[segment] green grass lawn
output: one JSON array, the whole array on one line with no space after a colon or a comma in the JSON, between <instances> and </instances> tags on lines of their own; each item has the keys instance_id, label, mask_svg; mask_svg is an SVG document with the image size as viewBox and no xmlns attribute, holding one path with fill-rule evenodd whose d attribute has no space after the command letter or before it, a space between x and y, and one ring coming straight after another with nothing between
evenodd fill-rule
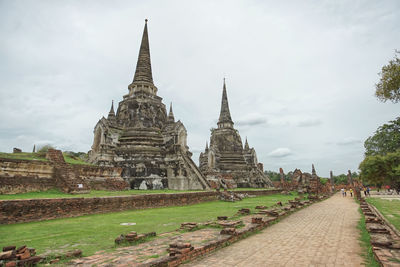
<instances>
[{"instance_id":1,"label":"green grass lawn","mask_svg":"<svg viewBox=\"0 0 400 267\"><path fill-rule=\"evenodd\" d=\"M45 191L24 193L5 195L0 195L0 200L30 199L45 198L73 198L82 197L86 198L93 197L119 196L135 195L140 194L146 194L169 193L173 193L196 192L201 192L205 190L171 190L167 189L161 190L136 190L114 191L91 190L90 193L84 194L70 194L61 192L55 189ZM240 188L238 189L234 189L234 191L245 190L253 191L260 190L264 190L266 189L244 188Z\"/></svg>"},{"instance_id":2,"label":"green grass lawn","mask_svg":"<svg viewBox=\"0 0 400 267\"><path fill-rule=\"evenodd\" d=\"M45 157L45 155L40 153L29 153L25 152L17 153L10 153L0 152L0 158L12 159L31 160L48 161Z\"/></svg>"},{"instance_id":3,"label":"green grass lawn","mask_svg":"<svg viewBox=\"0 0 400 267\"><path fill-rule=\"evenodd\" d=\"M367 198L367 202L375 206L386 219L400 231L400 200L388 200L377 198Z\"/></svg>"},{"instance_id":4,"label":"green grass lawn","mask_svg":"<svg viewBox=\"0 0 400 267\"><path fill-rule=\"evenodd\" d=\"M0 152L0 158L14 159L29 160L47 161L45 153L31 153L27 152L15 153L10 153ZM64 159L67 163L71 164L88 165L92 165L88 163L77 157L76 157L63 153Z\"/></svg>"},{"instance_id":5,"label":"green grass lawn","mask_svg":"<svg viewBox=\"0 0 400 267\"><path fill-rule=\"evenodd\" d=\"M114 239L122 233L127 233L130 231L136 231L140 233L155 231L157 234L174 230L180 227L181 222L203 222L209 220L215 220L217 216L233 216L240 208L250 208L254 211L255 206L260 205L264 205L269 206L274 204L278 201L286 202L297 195L278 195L264 196L249 198L236 202L228 202L216 201L178 207L169 207L91 215L72 218L58 219L39 222L24 223L9 225L0 225L0 247L11 245L21 246L26 244L27 246L36 248L38 254L47 253L61 253L73 249L82 249L84 256L90 255L99 250L109 250L114 248ZM136 225L130 226L119 225L122 223L136 223Z\"/></svg>"}]
</instances>

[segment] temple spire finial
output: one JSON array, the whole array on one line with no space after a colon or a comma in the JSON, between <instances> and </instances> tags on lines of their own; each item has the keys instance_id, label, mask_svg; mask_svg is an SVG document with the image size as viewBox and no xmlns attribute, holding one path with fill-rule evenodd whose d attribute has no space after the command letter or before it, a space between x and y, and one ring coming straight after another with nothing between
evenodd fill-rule
<instances>
[{"instance_id":1,"label":"temple spire finial","mask_svg":"<svg viewBox=\"0 0 400 267\"><path fill-rule=\"evenodd\" d=\"M206 141L206 146L205 151L208 151L209 147L208 149L208 141Z\"/></svg>"},{"instance_id":2,"label":"temple spire finial","mask_svg":"<svg viewBox=\"0 0 400 267\"><path fill-rule=\"evenodd\" d=\"M224 77L223 87L223 91L221 105L221 109L219 118L218 125L219 128L228 127L233 127L233 123L234 124L231 118L229 107L228 99L227 96L225 79Z\"/></svg>"},{"instance_id":3,"label":"temple spire finial","mask_svg":"<svg viewBox=\"0 0 400 267\"><path fill-rule=\"evenodd\" d=\"M109 114L114 114L115 115L113 101L112 99L112 104L110 109Z\"/></svg>"},{"instance_id":4,"label":"temple spire finial","mask_svg":"<svg viewBox=\"0 0 400 267\"><path fill-rule=\"evenodd\" d=\"M172 107L172 101L170 104L170 108L168 116L168 121L171 122L175 122L175 120Z\"/></svg>"},{"instance_id":5,"label":"temple spire finial","mask_svg":"<svg viewBox=\"0 0 400 267\"><path fill-rule=\"evenodd\" d=\"M250 149L249 146L247 139L247 135L246 137L245 142L245 147L244 148L245 150L249 150Z\"/></svg>"},{"instance_id":6,"label":"temple spire finial","mask_svg":"<svg viewBox=\"0 0 400 267\"><path fill-rule=\"evenodd\" d=\"M114 120L115 119L115 115L113 101L112 99L112 104L108 115L108 119L110 120Z\"/></svg>"}]
</instances>

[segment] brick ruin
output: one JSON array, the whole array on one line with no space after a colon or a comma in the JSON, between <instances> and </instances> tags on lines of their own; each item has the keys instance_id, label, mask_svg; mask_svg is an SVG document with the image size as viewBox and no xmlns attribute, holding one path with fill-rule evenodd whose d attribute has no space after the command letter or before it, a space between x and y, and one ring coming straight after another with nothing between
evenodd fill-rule
<instances>
[{"instance_id":1,"label":"brick ruin","mask_svg":"<svg viewBox=\"0 0 400 267\"><path fill-rule=\"evenodd\" d=\"M118 105L116 114L113 103L107 118L103 117L99 120L94 129L94 139L92 148L89 152L89 159L91 163L103 166L122 167L122 177L129 183L132 189L176 189L180 190L195 189L207 189L211 187L191 158L192 154L187 145L187 130L181 121L175 121L171 105L168 115L165 106L162 102L162 98L157 95L158 89L153 83L147 25L146 20L133 82L128 87L129 93L123 96L123 100Z\"/></svg>"},{"instance_id":2,"label":"brick ruin","mask_svg":"<svg viewBox=\"0 0 400 267\"><path fill-rule=\"evenodd\" d=\"M331 185L328 183L324 187L321 183L320 178L316 173L314 166L312 163L312 174L308 173L304 172L304 173L299 169L295 169L292 176L290 181L286 181L284 177L284 173L282 168L280 168L280 181L277 186L287 191L296 190L299 192L317 194L330 192Z\"/></svg>"},{"instance_id":3,"label":"brick ruin","mask_svg":"<svg viewBox=\"0 0 400 267\"><path fill-rule=\"evenodd\" d=\"M246 137L244 148L239 132L233 127L234 123L231 118L227 96L225 80L224 79L220 116L217 124L218 128L211 130L210 147L206 144L205 151L200 154L199 161L200 169L210 183L213 188L258 187L269 187L273 185L268 176L263 173L262 166L264 165L258 163L256 153L254 148L250 148Z\"/></svg>"},{"instance_id":4,"label":"brick ruin","mask_svg":"<svg viewBox=\"0 0 400 267\"><path fill-rule=\"evenodd\" d=\"M129 184L121 178L122 168L92 166L90 165L74 165L65 163L61 150L50 149L46 155L47 161L6 159L0 157L0 194L9 194L22 193L34 191L43 191L55 188L67 193L85 193L92 189L99 190L123 190L129 188Z\"/></svg>"}]
</instances>

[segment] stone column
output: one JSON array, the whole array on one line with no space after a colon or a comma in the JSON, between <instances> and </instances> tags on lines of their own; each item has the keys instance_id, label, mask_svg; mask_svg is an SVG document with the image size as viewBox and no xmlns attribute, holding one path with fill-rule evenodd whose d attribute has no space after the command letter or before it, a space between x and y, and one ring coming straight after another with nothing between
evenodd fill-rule
<instances>
[{"instance_id":1,"label":"stone column","mask_svg":"<svg viewBox=\"0 0 400 267\"><path fill-rule=\"evenodd\" d=\"M280 178L281 188L285 190L286 190L286 185L284 175L283 169L281 168L279 169L280 173Z\"/></svg>"}]
</instances>

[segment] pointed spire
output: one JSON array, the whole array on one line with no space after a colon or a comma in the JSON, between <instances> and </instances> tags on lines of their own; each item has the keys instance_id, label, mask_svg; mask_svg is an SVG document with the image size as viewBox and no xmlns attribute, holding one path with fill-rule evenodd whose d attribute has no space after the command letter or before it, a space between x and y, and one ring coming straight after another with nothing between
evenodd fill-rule
<instances>
[{"instance_id":1,"label":"pointed spire","mask_svg":"<svg viewBox=\"0 0 400 267\"><path fill-rule=\"evenodd\" d=\"M147 24L148 19L145 19L145 24L142 39L138 57L135 74L134 76L133 83L138 82L145 82L153 84L152 72L151 65L150 52L148 35Z\"/></svg>"},{"instance_id":2,"label":"pointed spire","mask_svg":"<svg viewBox=\"0 0 400 267\"><path fill-rule=\"evenodd\" d=\"M115 116L114 108L113 101L112 99L112 103L109 114L114 114Z\"/></svg>"},{"instance_id":3,"label":"pointed spire","mask_svg":"<svg viewBox=\"0 0 400 267\"><path fill-rule=\"evenodd\" d=\"M208 151L209 147L208 149L208 141L206 141L206 144L205 151Z\"/></svg>"},{"instance_id":4,"label":"pointed spire","mask_svg":"<svg viewBox=\"0 0 400 267\"><path fill-rule=\"evenodd\" d=\"M115 115L113 101L112 99L112 104L108 115L108 119L110 120L114 120L115 119Z\"/></svg>"},{"instance_id":5,"label":"pointed spire","mask_svg":"<svg viewBox=\"0 0 400 267\"><path fill-rule=\"evenodd\" d=\"M244 149L247 150L249 150L250 149L248 144L247 137L246 137Z\"/></svg>"},{"instance_id":6,"label":"pointed spire","mask_svg":"<svg viewBox=\"0 0 400 267\"><path fill-rule=\"evenodd\" d=\"M170 108L168 116L168 122L175 122L174 116L172 108L172 101L170 104Z\"/></svg>"},{"instance_id":7,"label":"pointed spire","mask_svg":"<svg viewBox=\"0 0 400 267\"><path fill-rule=\"evenodd\" d=\"M231 118L227 96L225 79L224 77L223 91L221 105L221 109L218 124L219 128L226 127L226 126L231 127L233 127L233 123L234 124Z\"/></svg>"},{"instance_id":8,"label":"pointed spire","mask_svg":"<svg viewBox=\"0 0 400 267\"><path fill-rule=\"evenodd\" d=\"M36 147L34 143L32 154L33 153L37 152L36 151Z\"/></svg>"}]
</instances>

